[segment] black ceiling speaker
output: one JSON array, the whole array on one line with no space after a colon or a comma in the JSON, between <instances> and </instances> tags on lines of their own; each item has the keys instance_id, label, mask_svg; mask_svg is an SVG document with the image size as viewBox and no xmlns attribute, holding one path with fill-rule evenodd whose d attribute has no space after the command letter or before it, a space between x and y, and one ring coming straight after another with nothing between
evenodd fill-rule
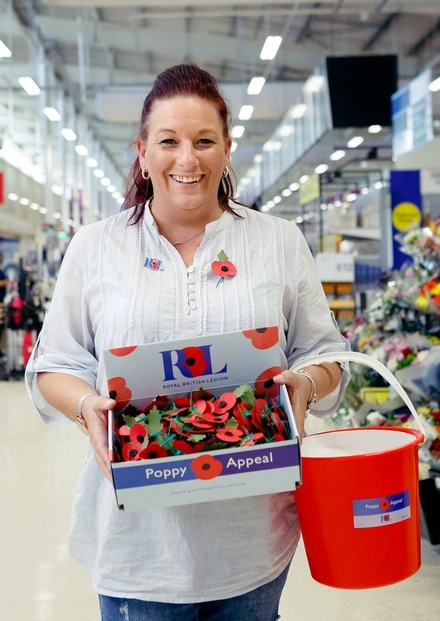
<instances>
[{"instance_id":1,"label":"black ceiling speaker","mask_svg":"<svg viewBox=\"0 0 440 621\"><path fill-rule=\"evenodd\" d=\"M396 55L374 56L326 57L326 63L333 128L362 128L377 124L384 126L391 126L391 95L398 90L398 68Z\"/></svg>"}]
</instances>

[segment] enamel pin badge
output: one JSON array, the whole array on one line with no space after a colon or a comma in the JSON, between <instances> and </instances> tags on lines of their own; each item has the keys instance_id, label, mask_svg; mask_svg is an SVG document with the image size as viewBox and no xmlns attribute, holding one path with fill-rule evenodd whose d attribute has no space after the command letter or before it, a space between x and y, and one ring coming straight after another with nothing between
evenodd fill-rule
<instances>
[{"instance_id":1,"label":"enamel pin badge","mask_svg":"<svg viewBox=\"0 0 440 621\"><path fill-rule=\"evenodd\" d=\"M162 269L162 264L163 262L155 258L151 258L147 257L145 259L144 266L152 270L156 271Z\"/></svg>"}]
</instances>

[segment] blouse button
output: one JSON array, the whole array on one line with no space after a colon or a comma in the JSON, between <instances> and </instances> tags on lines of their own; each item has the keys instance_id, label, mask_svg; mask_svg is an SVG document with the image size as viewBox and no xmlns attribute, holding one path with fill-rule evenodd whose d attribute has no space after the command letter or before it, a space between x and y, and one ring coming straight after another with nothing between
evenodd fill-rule
<instances>
[{"instance_id":1,"label":"blouse button","mask_svg":"<svg viewBox=\"0 0 440 621\"><path fill-rule=\"evenodd\" d=\"M187 268L187 272L190 273L192 273L194 270L193 266L191 266Z\"/></svg>"},{"instance_id":2,"label":"blouse button","mask_svg":"<svg viewBox=\"0 0 440 621\"><path fill-rule=\"evenodd\" d=\"M195 310L196 308L196 306L193 302L191 305L190 303L190 308L191 310Z\"/></svg>"}]
</instances>

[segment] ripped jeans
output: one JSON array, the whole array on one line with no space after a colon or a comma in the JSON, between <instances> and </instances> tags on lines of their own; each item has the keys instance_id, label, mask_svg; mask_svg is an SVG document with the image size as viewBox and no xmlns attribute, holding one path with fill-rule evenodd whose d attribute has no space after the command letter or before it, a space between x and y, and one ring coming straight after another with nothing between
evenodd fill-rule
<instances>
[{"instance_id":1,"label":"ripped jeans","mask_svg":"<svg viewBox=\"0 0 440 621\"><path fill-rule=\"evenodd\" d=\"M101 621L275 621L279 618L278 611L282 590L286 582L289 566L274 580L252 591L236 597L197 604L171 604L105 596L99 595L101 611Z\"/></svg>"}]
</instances>

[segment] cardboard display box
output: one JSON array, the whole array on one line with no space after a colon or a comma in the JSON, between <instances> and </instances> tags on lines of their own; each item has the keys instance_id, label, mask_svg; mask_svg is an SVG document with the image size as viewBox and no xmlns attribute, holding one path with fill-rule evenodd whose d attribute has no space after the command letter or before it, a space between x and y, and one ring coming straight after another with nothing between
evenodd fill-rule
<instances>
[{"instance_id":1,"label":"cardboard display box","mask_svg":"<svg viewBox=\"0 0 440 621\"><path fill-rule=\"evenodd\" d=\"M129 462L112 462L111 466L118 506L127 511L191 504L294 490L301 480L300 453L297 430L286 387L281 385L278 398L286 413L291 435L289 440L245 447L207 451L192 454ZM260 386L271 376L275 375L280 366L280 356L277 327L200 337L191 339L111 349L104 352L104 361L110 390L115 390L117 405L115 413L119 414L131 404L141 411L159 395L177 396L203 388L217 396L232 391L242 383ZM113 454L113 419L109 415L109 451Z\"/></svg>"}]
</instances>

